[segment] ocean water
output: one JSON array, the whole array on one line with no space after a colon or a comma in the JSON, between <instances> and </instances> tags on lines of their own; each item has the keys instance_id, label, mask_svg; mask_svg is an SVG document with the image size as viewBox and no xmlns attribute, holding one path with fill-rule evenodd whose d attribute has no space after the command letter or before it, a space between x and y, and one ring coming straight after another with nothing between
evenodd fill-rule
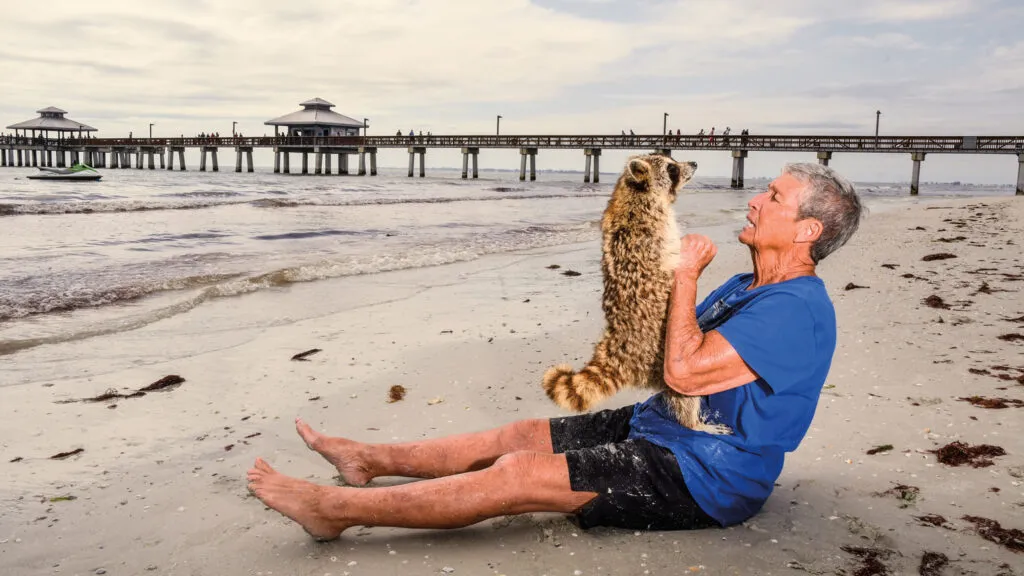
<instances>
[{"instance_id":1,"label":"ocean water","mask_svg":"<svg viewBox=\"0 0 1024 576\"><path fill-rule=\"evenodd\" d=\"M604 175L602 184L583 184L581 173L541 172L535 182L520 182L516 171L482 171L479 179L462 180L458 170L432 169L426 178L407 178L402 169L383 169L378 176L316 176L132 170L104 170L101 182L40 182L24 178L35 169L1 168L0 183L0 356L41 345L128 330L186 312L209 301L317 280L466 261L497 253L598 239L599 220L614 183L614 174ZM680 224L689 229L725 225L743 226L747 200L766 186L769 180L749 180L747 190L730 190L728 180L697 176L676 206ZM875 209L908 201L906 184L863 183L857 187ZM933 197L1013 193L1012 189L963 185L926 185L921 193Z\"/></svg>"}]
</instances>

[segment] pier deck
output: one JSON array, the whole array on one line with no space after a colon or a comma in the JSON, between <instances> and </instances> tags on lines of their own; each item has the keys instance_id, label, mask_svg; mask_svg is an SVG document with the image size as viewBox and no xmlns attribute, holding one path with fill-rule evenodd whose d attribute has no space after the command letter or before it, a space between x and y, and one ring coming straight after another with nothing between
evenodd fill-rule
<instances>
[{"instance_id":1,"label":"pier deck","mask_svg":"<svg viewBox=\"0 0 1024 576\"><path fill-rule=\"evenodd\" d=\"M213 171L218 170L217 153L218 148L233 148L236 153L236 171L241 172L243 154L246 158L248 171L252 172L252 151L256 148L273 149L275 156L275 172L290 173L290 157L294 152L302 155L302 173L309 173L308 153L315 154L316 174L331 174L331 155L338 154L337 174L348 174L348 155L359 155L359 175L367 174L366 155L370 156L370 175L376 174L376 153L379 148L406 148L410 155L409 176L414 176L415 156L420 155L420 177L425 175L425 155L430 148L461 148L463 155L463 178L468 176L468 159L472 157L473 177L477 176L477 160L480 149L519 149L521 156L520 179L525 180L528 160L530 180L536 179L536 156L539 149L577 149L583 152L586 162L585 181L598 181L600 151L607 149L671 152L675 150L716 150L731 153L734 159L732 185L742 189L744 160L750 152L816 152L820 163L827 165L834 153L907 153L914 163L910 194L917 194L920 164L928 154L994 154L1017 155L1019 166L1016 193L1024 196L1024 136L877 136L789 135L666 135L466 135L298 137L280 136L243 137L118 138L53 139L10 137L0 140L0 166L42 166L65 165L64 155L69 152L72 162L85 160L100 167L107 167L106 155L111 155L110 167L128 167L132 165L131 156L135 155L134 167L142 169L144 156L148 157L148 168L155 169L154 157L158 155L163 169L165 151L169 156L168 169L173 169L173 153L178 152L180 170L184 168L184 149L197 148L202 154L201 170L205 170L207 153L212 154Z\"/></svg>"}]
</instances>

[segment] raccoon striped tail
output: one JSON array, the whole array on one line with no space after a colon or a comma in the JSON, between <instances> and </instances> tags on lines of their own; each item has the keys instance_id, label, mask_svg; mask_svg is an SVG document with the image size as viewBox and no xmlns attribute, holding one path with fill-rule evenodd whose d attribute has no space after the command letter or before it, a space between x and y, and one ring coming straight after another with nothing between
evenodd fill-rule
<instances>
[{"instance_id":1,"label":"raccoon striped tail","mask_svg":"<svg viewBox=\"0 0 1024 576\"><path fill-rule=\"evenodd\" d=\"M588 365L577 373L568 365L558 365L547 370L543 377L543 387L549 398L562 408L578 412L583 412L614 393L618 390L614 385L602 372L592 365Z\"/></svg>"}]
</instances>

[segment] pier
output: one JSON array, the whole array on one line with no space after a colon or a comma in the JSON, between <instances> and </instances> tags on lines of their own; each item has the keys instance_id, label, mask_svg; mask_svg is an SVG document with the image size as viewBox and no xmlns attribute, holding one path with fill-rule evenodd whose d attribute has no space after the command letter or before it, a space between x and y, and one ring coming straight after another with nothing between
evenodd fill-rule
<instances>
[{"instance_id":1,"label":"pier","mask_svg":"<svg viewBox=\"0 0 1024 576\"><path fill-rule=\"evenodd\" d=\"M78 161L102 168L155 169L155 158L159 156L159 167L174 170L174 154L178 154L178 170L186 170L184 150L197 148L201 158L199 170L219 171L218 150L226 149L235 151L235 172L253 172L252 150L260 148L274 151L274 173L291 173L291 155L299 154L301 174L350 175L349 158L356 155L358 161L358 175L376 175L378 149L406 149L409 155L408 177L426 177L426 157L431 149L459 148L463 155L462 178L478 178L478 158L482 151L488 149L512 149L520 152L519 180L535 180L537 156L545 149L574 149L582 151L585 182L599 182L599 161L603 150L672 153L676 151L702 150L729 153L733 157L732 188L744 188L744 160L753 152L816 152L819 163L827 165L836 154L905 154L912 162L910 194L918 194L922 164L928 156L936 154L996 154L1017 156L1018 168L1016 194L1024 196L1024 136L841 136L819 135L740 135L725 136L685 135L487 135L367 136L350 135L299 136L289 134L263 137L101 138L66 137L54 138L20 136L0 138L0 166L65 166ZM314 156L314 167L310 170L309 154ZM331 161L337 157L336 170Z\"/></svg>"}]
</instances>

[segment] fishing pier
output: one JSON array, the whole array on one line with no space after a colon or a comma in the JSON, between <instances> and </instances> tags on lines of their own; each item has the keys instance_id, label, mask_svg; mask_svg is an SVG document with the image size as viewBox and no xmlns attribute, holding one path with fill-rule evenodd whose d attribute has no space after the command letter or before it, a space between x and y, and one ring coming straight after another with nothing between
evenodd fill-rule
<instances>
[{"instance_id":1,"label":"fishing pier","mask_svg":"<svg viewBox=\"0 0 1024 576\"><path fill-rule=\"evenodd\" d=\"M293 174L292 157L298 154L297 174L377 175L377 154L380 149L405 149L409 155L408 176L426 176L426 154L431 149L456 148L462 151L462 178L477 178L480 151L490 149L511 149L520 151L519 180L536 180L536 158L541 150L569 149L581 150L584 162L584 182L599 182L601 154L605 149L670 154L676 151L720 151L733 157L732 188L744 188L744 162L751 152L813 152L821 164L828 165L835 154L905 154L912 162L910 194L918 194L921 165L929 154L995 154L1016 156L1018 167L1016 195L1024 195L1024 136L841 136L819 135L673 135L421 135L365 136L367 125L332 111L333 104L317 98L301 103L303 109L264 123L275 126L276 135L255 137L207 135L172 138L95 138L88 135L96 129L64 118L65 111L51 107L39 111L42 117L7 127L15 129L15 136L0 137L0 167L62 167L81 162L97 168L157 169L175 170L174 155L178 155L177 170L186 170L185 149L197 149L200 155L199 171L219 171L218 152L224 149L235 151L234 172L253 172L253 150L259 148L274 151L274 173ZM352 157L357 161L357 169L349 168ZM50 131L57 131L58 138L51 137Z\"/></svg>"}]
</instances>

